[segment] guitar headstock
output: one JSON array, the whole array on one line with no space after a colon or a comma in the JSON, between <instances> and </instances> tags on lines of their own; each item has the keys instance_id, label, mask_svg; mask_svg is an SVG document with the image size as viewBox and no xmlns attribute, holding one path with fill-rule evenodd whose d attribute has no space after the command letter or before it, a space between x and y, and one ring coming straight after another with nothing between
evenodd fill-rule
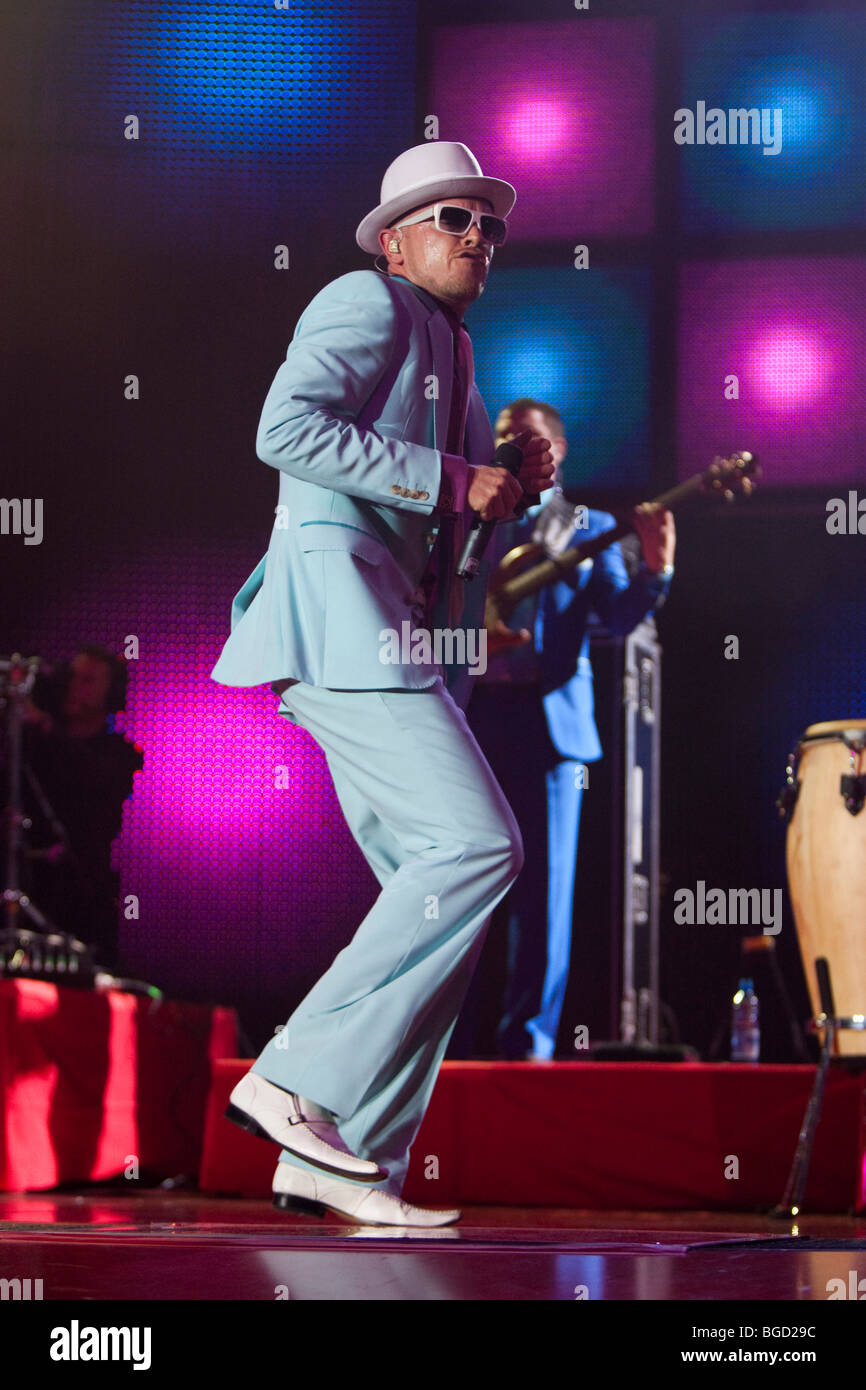
<instances>
[{"instance_id":1,"label":"guitar headstock","mask_svg":"<svg viewBox=\"0 0 866 1390\"><path fill-rule=\"evenodd\" d=\"M724 458L717 457L702 476L702 487L705 492L721 496L727 501L732 501L737 493L748 497L754 490L761 471L755 455L747 451L741 451Z\"/></svg>"}]
</instances>

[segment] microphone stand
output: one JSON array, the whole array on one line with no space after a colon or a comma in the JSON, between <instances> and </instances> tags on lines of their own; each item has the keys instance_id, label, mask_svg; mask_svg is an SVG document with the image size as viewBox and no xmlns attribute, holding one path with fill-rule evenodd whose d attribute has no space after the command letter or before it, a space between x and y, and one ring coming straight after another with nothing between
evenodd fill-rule
<instances>
[{"instance_id":1,"label":"microphone stand","mask_svg":"<svg viewBox=\"0 0 866 1390\"><path fill-rule=\"evenodd\" d=\"M6 879L2 897L7 927L13 931L19 927L19 914L24 913L40 932L57 932L57 927L38 908L20 886L20 863L22 840L22 828L28 825L21 798L23 705L32 690L36 674L43 661L39 656L24 657L15 652L10 658L0 658L0 701L6 710L7 752L7 798L5 812L7 828Z\"/></svg>"}]
</instances>

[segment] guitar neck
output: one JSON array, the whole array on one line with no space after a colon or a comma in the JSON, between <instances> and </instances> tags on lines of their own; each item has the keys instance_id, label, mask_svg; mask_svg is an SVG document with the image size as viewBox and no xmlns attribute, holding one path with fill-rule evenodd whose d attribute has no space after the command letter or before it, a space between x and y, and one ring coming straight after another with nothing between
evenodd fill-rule
<instances>
[{"instance_id":1,"label":"guitar neck","mask_svg":"<svg viewBox=\"0 0 866 1390\"><path fill-rule=\"evenodd\" d=\"M531 567L522 574L504 583L500 591L500 597L509 608L569 573L585 560L593 558L614 543L632 532L634 528L630 522L623 522L578 546L567 549L558 556ZM655 503L670 511L702 493L704 482L704 475L698 474L653 499Z\"/></svg>"}]
</instances>

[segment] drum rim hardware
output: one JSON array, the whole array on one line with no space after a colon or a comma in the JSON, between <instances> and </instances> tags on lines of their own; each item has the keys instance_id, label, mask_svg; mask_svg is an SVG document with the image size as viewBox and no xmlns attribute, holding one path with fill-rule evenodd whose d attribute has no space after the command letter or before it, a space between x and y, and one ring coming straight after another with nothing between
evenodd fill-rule
<instances>
[{"instance_id":1,"label":"drum rim hardware","mask_svg":"<svg viewBox=\"0 0 866 1390\"><path fill-rule=\"evenodd\" d=\"M866 1031L866 1014L855 1014L848 1017L830 1017L825 1012L821 1012L809 1021L808 1025L811 1032L820 1032L831 1025L835 1029L862 1031Z\"/></svg>"},{"instance_id":2,"label":"drum rim hardware","mask_svg":"<svg viewBox=\"0 0 866 1390\"><path fill-rule=\"evenodd\" d=\"M786 766L786 781L775 800L780 818L787 821L792 817L802 785L796 773L805 748L826 742L841 742L848 748L851 770L840 778L840 794L846 809L853 815L858 815L866 802L866 772L858 773L855 762L866 752L866 719L852 719L848 720L826 721L809 726L788 756Z\"/></svg>"}]
</instances>

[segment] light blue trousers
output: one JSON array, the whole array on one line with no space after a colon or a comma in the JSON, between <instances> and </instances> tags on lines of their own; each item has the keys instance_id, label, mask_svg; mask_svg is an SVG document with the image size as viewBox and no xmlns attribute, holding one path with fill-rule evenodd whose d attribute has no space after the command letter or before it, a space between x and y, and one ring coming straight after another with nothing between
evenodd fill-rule
<instances>
[{"instance_id":1,"label":"light blue trousers","mask_svg":"<svg viewBox=\"0 0 866 1390\"><path fill-rule=\"evenodd\" d=\"M285 691L279 712L308 730L325 753L340 804L353 835L383 888L353 937L256 1060L250 1071L335 1112L341 1137L353 1152L387 1167L390 1176L376 1186L398 1196L403 1188L412 1143L425 1113L441 1063L483 945L490 913L517 877L523 861L522 841L514 816L459 708L440 681L427 690L334 691L298 683ZM283 1149L279 1159L319 1172Z\"/></svg>"}]
</instances>

